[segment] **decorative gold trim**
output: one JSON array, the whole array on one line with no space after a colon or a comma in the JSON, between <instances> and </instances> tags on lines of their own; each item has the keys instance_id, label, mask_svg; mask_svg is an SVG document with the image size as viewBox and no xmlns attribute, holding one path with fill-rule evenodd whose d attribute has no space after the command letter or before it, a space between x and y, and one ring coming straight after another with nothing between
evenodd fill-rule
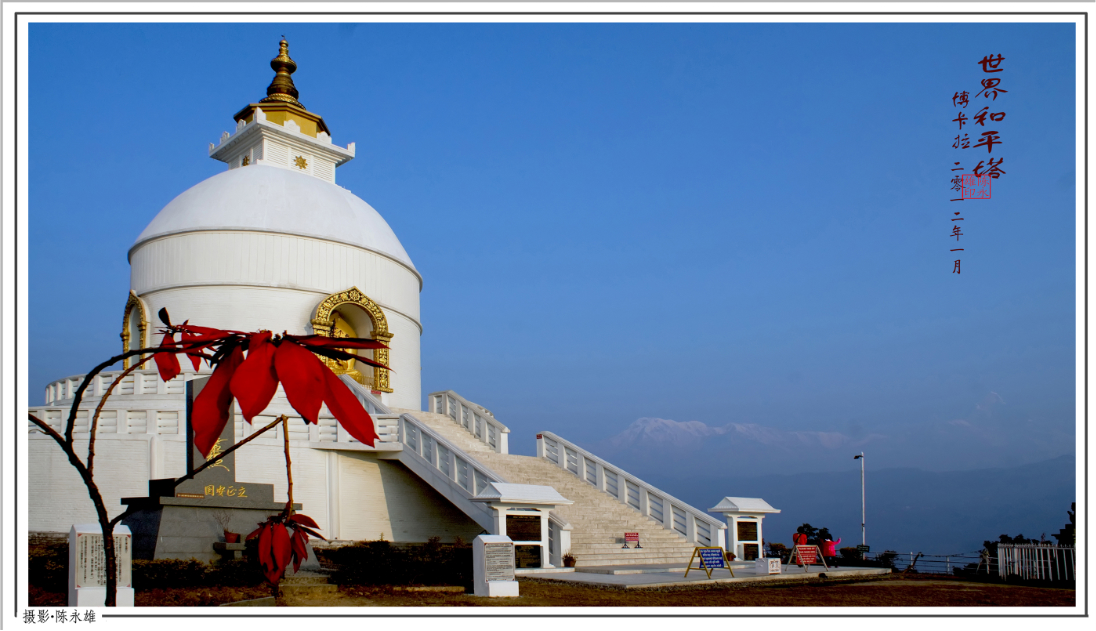
<instances>
[{"instance_id":1,"label":"decorative gold trim","mask_svg":"<svg viewBox=\"0 0 1096 631\"><path fill-rule=\"evenodd\" d=\"M347 290L330 295L318 304L316 311L315 318L310 320L315 334L332 337L334 325L333 312L337 307L348 304L357 306L367 313L373 325L372 339L388 344L393 336L389 331L386 316L378 305L356 287L352 287ZM391 393L389 370L375 367L372 389ZM373 351L375 361L389 366L390 349L377 349ZM320 358L330 366L335 362L326 358Z\"/></svg>"},{"instance_id":2,"label":"decorative gold trim","mask_svg":"<svg viewBox=\"0 0 1096 631\"><path fill-rule=\"evenodd\" d=\"M129 320L134 307L136 306L139 314L138 331L140 339L137 342L137 348L146 348L148 345L147 324L148 326L147 312L143 302L131 289L124 311L122 332L120 336L123 343L123 353L128 352L131 348L130 343ZM124 368L130 368L132 358L128 358L124 360Z\"/></svg>"}]
</instances>

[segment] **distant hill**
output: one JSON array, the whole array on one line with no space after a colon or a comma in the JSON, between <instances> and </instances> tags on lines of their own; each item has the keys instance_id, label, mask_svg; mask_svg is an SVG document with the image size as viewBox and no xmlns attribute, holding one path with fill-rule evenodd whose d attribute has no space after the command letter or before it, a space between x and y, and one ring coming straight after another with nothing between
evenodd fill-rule
<instances>
[{"instance_id":1,"label":"distant hill","mask_svg":"<svg viewBox=\"0 0 1096 631\"><path fill-rule=\"evenodd\" d=\"M931 472L909 468L880 469L878 462L871 463L867 473L867 540L873 552L891 549L901 552L918 552L946 554L980 550L983 541L1004 533L1038 538L1044 532L1049 540L1069 520L1066 512L1075 498L1076 459L1072 455L1017 467L945 472ZM861 507L859 466L840 472L756 476L713 475L668 479L660 474L657 461L629 469L631 473L700 509L712 508L723 496L760 497L783 512L766 518L763 527L766 540L788 544L796 527L806 521L817 527L828 527L835 537L842 537L842 546L859 544Z\"/></svg>"}]
</instances>

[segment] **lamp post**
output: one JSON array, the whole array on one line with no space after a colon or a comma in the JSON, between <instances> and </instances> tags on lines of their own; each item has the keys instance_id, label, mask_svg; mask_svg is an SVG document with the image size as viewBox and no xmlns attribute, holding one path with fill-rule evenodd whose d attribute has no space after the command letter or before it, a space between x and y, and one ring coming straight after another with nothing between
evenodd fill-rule
<instances>
[{"instance_id":1,"label":"lamp post","mask_svg":"<svg viewBox=\"0 0 1096 631\"><path fill-rule=\"evenodd\" d=\"M862 545L866 545L866 530L865 526L866 508L865 495L864 472L864 453L862 452L858 455L854 456L854 459L860 460L861 468L861 478L862 500Z\"/></svg>"}]
</instances>

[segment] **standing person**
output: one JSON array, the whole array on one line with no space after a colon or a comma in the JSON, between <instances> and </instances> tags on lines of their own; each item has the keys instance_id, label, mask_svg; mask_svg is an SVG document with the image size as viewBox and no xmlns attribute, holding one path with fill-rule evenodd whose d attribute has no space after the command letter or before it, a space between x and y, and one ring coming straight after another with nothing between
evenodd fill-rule
<instances>
[{"instance_id":1,"label":"standing person","mask_svg":"<svg viewBox=\"0 0 1096 631\"><path fill-rule=\"evenodd\" d=\"M842 541L839 538L836 542L830 539L827 539L822 542L822 552L828 564L832 564L836 568L836 552L837 546Z\"/></svg>"}]
</instances>

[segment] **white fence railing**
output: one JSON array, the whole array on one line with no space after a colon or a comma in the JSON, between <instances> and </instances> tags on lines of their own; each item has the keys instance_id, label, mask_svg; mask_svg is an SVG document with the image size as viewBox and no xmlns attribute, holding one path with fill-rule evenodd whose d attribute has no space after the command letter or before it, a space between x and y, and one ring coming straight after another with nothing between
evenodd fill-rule
<instances>
[{"instance_id":1,"label":"white fence railing","mask_svg":"<svg viewBox=\"0 0 1096 631\"><path fill-rule=\"evenodd\" d=\"M102 410L97 426L97 434L140 435L149 434L186 436L185 380L194 377L193 371L164 383L155 370L131 372L114 390L110 399L112 407ZM306 423L290 409L285 409L289 416L289 440L317 443L358 443L329 415L320 416L316 425ZM381 443L399 443L399 415L393 413L348 376L342 378L373 418L376 433ZM70 404L50 405L31 407L29 412L61 434L70 412ZM237 440L275 420L277 414L268 409L265 414L257 416L249 426L239 414L235 415L235 431ZM54 382L47 390L47 400L52 390L63 395L52 399L54 403L71 399L82 379L83 375ZM85 392L86 400L101 396L123 371L112 371L99 374ZM74 435L87 436L91 418L97 403L85 400L75 415ZM174 396L152 398L137 404L132 398L120 407L112 406L118 397L136 394L165 394ZM45 435L34 423L28 420L28 429L32 435ZM273 439L281 434L278 428L266 438ZM282 407L288 407L288 403L283 400Z\"/></svg>"},{"instance_id":2,"label":"white fence railing","mask_svg":"<svg viewBox=\"0 0 1096 631\"><path fill-rule=\"evenodd\" d=\"M446 415L471 434L498 453L508 454L508 439L509 429L504 425L495 419L492 413L482 406L468 401L452 390L433 392L429 395L430 411L434 413Z\"/></svg>"},{"instance_id":3,"label":"white fence railing","mask_svg":"<svg viewBox=\"0 0 1096 631\"><path fill-rule=\"evenodd\" d=\"M161 394L183 394L185 390L185 381L193 378L193 372L183 373L170 381L163 382L155 369L143 369L135 371L126 377L114 390L112 397L119 396ZM45 405L50 406L56 402L72 399L86 375L81 374L52 382L45 388ZM95 376L84 393L84 398L101 397L111 385L124 371L116 371L104 371Z\"/></svg>"},{"instance_id":4,"label":"white fence railing","mask_svg":"<svg viewBox=\"0 0 1096 631\"><path fill-rule=\"evenodd\" d=\"M673 497L614 466L600 458L550 432L542 432L537 435L537 456L549 461L660 524L666 529L674 531L700 546L725 546L727 524Z\"/></svg>"},{"instance_id":5,"label":"white fence railing","mask_svg":"<svg viewBox=\"0 0 1096 631\"><path fill-rule=\"evenodd\" d=\"M1026 580L1075 581L1075 548L1032 544L997 544L999 577L1004 579L1010 576L1016 576Z\"/></svg>"},{"instance_id":6,"label":"white fence railing","mask_svg":"<svg viewBox=\"0 0 1096 631\"><path fill-rule=\"evenodd\" d=\"M504 478L477 461L462 450L431 429L423 422L412 415L406 413L399 416L399 439L406 451L416 454L432 467L469 494L469 498L480 492L491 482L506 482Z\"/></svg>"}]
</instances>

